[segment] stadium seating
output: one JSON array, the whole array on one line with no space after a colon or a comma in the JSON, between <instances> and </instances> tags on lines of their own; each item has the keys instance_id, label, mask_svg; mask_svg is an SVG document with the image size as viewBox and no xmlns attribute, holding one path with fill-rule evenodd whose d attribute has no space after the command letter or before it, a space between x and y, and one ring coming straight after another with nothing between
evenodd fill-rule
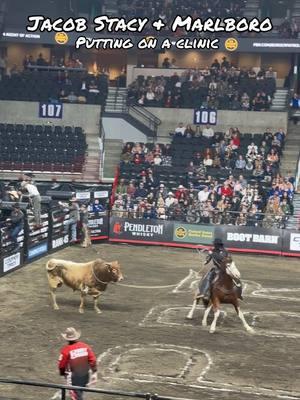
<instances>
[{"instance_id":1,"label":"stadium seating","mask_svg":"<svg viewBox=\"0 0 300 400\"><path fill-rule=\"evenodd\" d=\"M268 227L272 226L283 227L293 211L293 177L282 177L278 174L280 157L284 143L279 144L274 133L274 136L248 133L239 136L240 142L238 148L232 148L231 138L220 132L215 132L214 139L209 139L203 136L197 137L185 137L175 134L170 145L147 143L127 143L121 156L119 180L113 212L120 216L171 219L191 222L261 226ZM248 165L240 169L236 163L240 156ZM223 142L227 148L223 156L220 152L220 146ZM272 162L273 149L276 154L276 161ZM211 158L211 163L205 164L205 157ZM256 148L255 157L251 153L252 147ZM179 200L172 203L172 196ZM264 147L267 143L268 151L264 152ZM171 206L167 205L169 195ZM158 160L154 158L158 155Z\"/></svg>"},{"instance_id":2,"label":"stadium seating","mask_svg":"<svg viewBox=\"0 0 300 400\"><path fill-rule=\"evenodd\" d=\"M42 102L53 101L58 101L69 102L68 97L72 92L76 97L81 96L83 102L90 104L104 104L107 96L108 88L108 82L106 74L96 77L89 75L85 72L79 71L63 71L31 70L27 69L22 72L4 76L0 83L0 100L7 100L30 101L38 101ZM88 86L92 83L96 86L97 91L90 91ZM81 89L84 82L86 89ZM71 102L80 102L80 99L76 100Z\"/></svg>"},{"instance_id":3,"label":"stadium seating","mask_svg":"<svg viewBox=\"0 0 300 400\"><path fill-rule=\"evenodd\" d=\"M85 159L85 155L87 148L85 135L80 127L74 128L70 126L63 127L59 126L41 125L3 124L0 124L0 170L39 171L81 173Z\"/></svg>"}]
</instances>

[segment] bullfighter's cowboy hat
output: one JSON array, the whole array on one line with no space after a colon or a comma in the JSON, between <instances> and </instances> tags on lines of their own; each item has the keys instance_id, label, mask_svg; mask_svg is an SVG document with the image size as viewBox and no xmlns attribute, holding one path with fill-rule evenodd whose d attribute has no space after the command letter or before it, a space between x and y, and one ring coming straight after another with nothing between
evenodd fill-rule
<instances>
[{"instance_id":1,"label":"bullfighter's cowboy hat","mask_svg":"<svg viewBox=\"0 0 300 400\"><path fill-rule=\"evenodd\" d=\"M71 327L70 327L66 329L65 333L62 333L61 335L65 340L70 341L74 341L79 339L81 335L81 332L76 330L75 328Z\"/></svg>"}]
</instances>

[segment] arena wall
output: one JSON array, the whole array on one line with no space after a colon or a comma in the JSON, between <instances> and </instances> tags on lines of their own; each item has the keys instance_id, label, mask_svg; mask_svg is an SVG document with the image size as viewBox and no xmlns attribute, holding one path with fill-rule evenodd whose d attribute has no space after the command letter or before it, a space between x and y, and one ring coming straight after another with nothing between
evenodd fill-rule
<instances>
[{"instance_id":1,"label":"arena wall","mask_svg":"<svg viewBox=\"0 0 300 400\"><path fill-rule=\"evenodd\" d=\"M39 118L39 102L0 101L0 120L2 123L25 124L45 124L49 122L54 125L75 126L79 126L83 128L86 133L94 133L99 131L99 126L101 107L97 105L69 104L64 103L63 108L63 119L49 118Z\"/></svg>"},{"instance_id":2,"label":"arena wall","mask_svg":"<svg viewBox=\"0 0 300 400\"><path fill-rule=\"evenodd\" d=\"M125 142L129 141L138 142L147 142L147 137L140 131L128 123L128 122L121 118L109 117L104 117L102 119L105 132L106 139L119 139Z\"/></svg>"},{"instance_id":3,"label":"arena wall","mask_svg":"<svg viewBox=\"0 0 300 400\"><path fill-rule=\"evenodd\" d=\"M231 127L238 127L241 133L255 133L260 134L264 132L267 128L271 128L273 130L277 130L282 127L286 133L287 129L288 123L288 116L287 112L274 112L236 111L218 110L218 124L214 127L215 131L225 131ZM174 130L180 121L186 124L193 124L194 109L182 109L164 108L148 107L147 109L162 121L158 131L159 139L164 137L169 138L169 132L175 131Z\"/></svg>"}]
</instances>

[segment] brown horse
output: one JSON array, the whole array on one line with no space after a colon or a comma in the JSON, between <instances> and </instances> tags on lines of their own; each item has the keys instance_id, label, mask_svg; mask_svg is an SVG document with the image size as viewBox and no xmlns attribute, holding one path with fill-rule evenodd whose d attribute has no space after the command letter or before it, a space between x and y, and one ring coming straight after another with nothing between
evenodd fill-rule
<instances>
[{"instance_id":1,"label":"brown horse","mask_svg":"<svg viewBox=\"0 0 300 400\"><path fill-rule=\"evenodd\" d=\"M202 326L207 326L207 318L211 309L213 309L214 314L214 318L210 328L210 334L215 332L217 320L220 314L220 305L224 303L233 305L239 318L240 318L246 330L251 333L254 333L254 329L248 325L239 306L239 299L241 299L241 290L234 282L239 279L239 273L230 255L219 264L219 271L216 278L213 281L211 285L210 295L209 299L202 299L203 303L206 308L204 314L202 321ZM194 298L193 304L191 309L187 316L188 319L192 319L196 307L199 301L197 297L198 291Z\"/></svg>"}]
</instances>

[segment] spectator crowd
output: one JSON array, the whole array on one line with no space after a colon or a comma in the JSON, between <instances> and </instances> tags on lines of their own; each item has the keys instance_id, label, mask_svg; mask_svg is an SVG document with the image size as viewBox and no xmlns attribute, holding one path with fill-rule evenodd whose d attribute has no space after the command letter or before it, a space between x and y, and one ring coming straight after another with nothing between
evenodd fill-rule
<instances>
[{"instance_id":1,"label":"spectator crowd","mask_svg":"<svg viewBox=\"0 0 300 400\"><path fill-rule=\"evenodd\" d=\"M276 87L275 73L271 66L267 70L261 69L257 72L252 68L248 69L235 67L225 57L220 61L215 59L211 66L203 69L191 70L184 70L180 75L176 72L170 77L165 76L147 77L140 75L128 88L128 100L129 104L135 104L140 106L159 107L188 108L198 108L202 107L219 109L265 111L270 108ZM174 67L176 60L170 60L166 57L163 63L163 67L167 68Z\"/></svg>"},{"instance_id":2,"label":"spectator crowd","mask_svg":"<svg viewBox=\"0 0 300 400\"><path fill-rule=\"evenodd\" d=\"M112 210L115 215L132 218L150 218L167 219L197 223L226 224L269 227L273 226L284 227L289 215L293 213L294 179L291 175L284 177L279 174L280 157L284 146L285 134L282 129L272 133L269 129L262 135L241 135L237 128L232 128L224 133L216 133L208 126L202 130L201 135L196 135L191 126L184 126L181 122L175 130L172 144L157 144L127 143L122 152L120 164L120 175Z\"/></svg>"}]
</instances>

